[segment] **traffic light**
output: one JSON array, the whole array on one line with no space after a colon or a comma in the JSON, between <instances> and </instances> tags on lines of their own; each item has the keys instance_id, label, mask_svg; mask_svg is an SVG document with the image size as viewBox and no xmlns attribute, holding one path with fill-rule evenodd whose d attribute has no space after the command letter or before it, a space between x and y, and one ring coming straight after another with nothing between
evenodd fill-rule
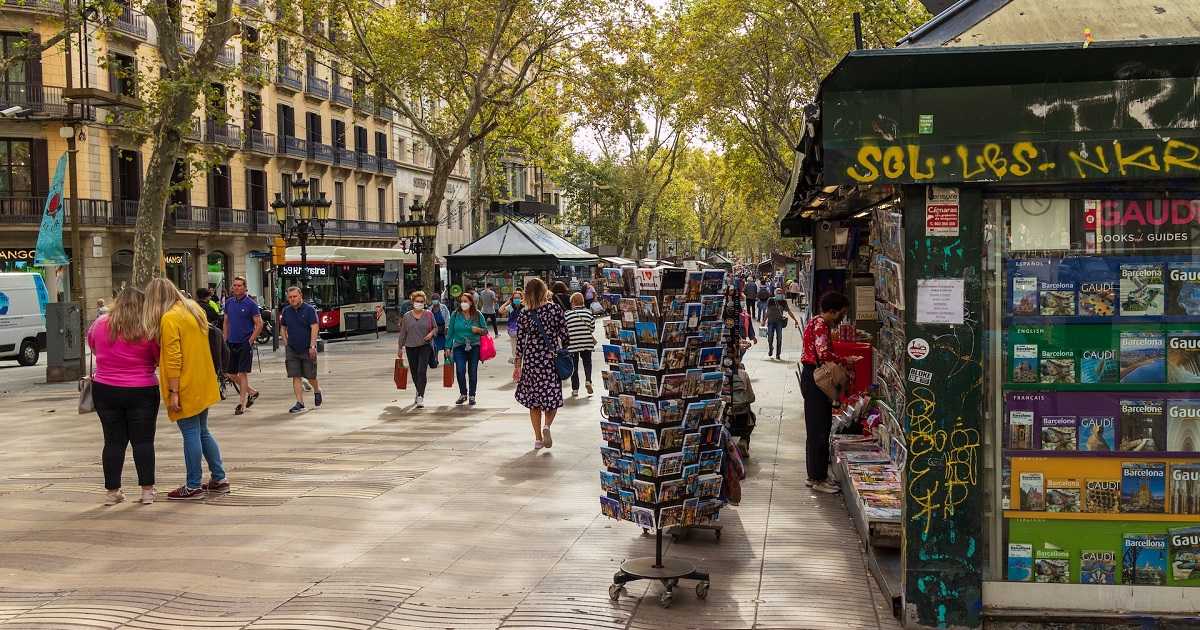
<instances>
[{"instance_id":1,"label":"traffic light","mask_svg":"<svg viewBox=\"0 0 1200 630\"><path fill-rule=\"evenodd\" d=\"M277 237L273 242L271 246L272 264L275 266L282 266L286 261L286 242L282 239Z\"/></svg>"}]
</instances>

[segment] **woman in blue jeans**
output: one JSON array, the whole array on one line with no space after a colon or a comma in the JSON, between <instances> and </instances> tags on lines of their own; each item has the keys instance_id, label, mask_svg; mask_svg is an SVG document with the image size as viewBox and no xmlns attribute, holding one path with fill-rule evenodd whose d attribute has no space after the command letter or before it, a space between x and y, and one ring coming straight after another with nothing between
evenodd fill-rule
<instances>
[{"instance_id":1,"label":"woman in blue jeans","mask_svg":"<svg viewBox=\"0 0 1200 630\"><path fill-rule=\"evenodd\" d=\"M459 298L459 308L451 315L447 333L447 342L452 349L460 395L456 402L457 406L467 402L475 406L478 376L478 366L480 359L480 340L482 335L486 333L486 319L476 308L474 298L470 292L464 292Z\"/></svg>"}]
</instances>

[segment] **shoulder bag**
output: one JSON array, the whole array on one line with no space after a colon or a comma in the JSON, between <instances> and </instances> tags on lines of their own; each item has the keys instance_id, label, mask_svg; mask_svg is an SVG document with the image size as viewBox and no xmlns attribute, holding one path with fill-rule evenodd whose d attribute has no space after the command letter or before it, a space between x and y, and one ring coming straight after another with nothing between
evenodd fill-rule
<instances>
[{"instance_id":1,"label":"shoulder bag","mask_svg":"<svg viewBox=\"0 0 1200 630\"><path fill-rule=\"evenodd\" d=\"M94 375L93 361L94 355L89 355L89 374L80 378L78 385L79 392L78 409L78 414L87 414L95 412L93 396L93 373Z\"/></svg>"},{"instance_id":2,"label":"shoulder bag","mask_svg":"<svg viewBox=\"0 0 1200 630\"><path fill-rule=\"evenodd\" d=\"M559 379L562 380L569 378L574 371L574 363L568 351L561 347L561 343L556 344L552 344L550 339L547 338L545 330L540 318L540 314L536 314L531 310L529 319L533 322L538 331L538 333L547 347L559 346L554 355L554 366Z\"/></svg>"},{"instance_id":3,"label":"shoulder bag","mask_svg":"<svg viewBox=\"0 0 1200 630\"><path fill-rule=\"evenodd\" d=\"M851 375L841 364L834 362L823 362L816 368L813 375L815 383L822 392L829 397L833 403L837 403L846 393L850 385Z\"/></svg>"}]
</instances>

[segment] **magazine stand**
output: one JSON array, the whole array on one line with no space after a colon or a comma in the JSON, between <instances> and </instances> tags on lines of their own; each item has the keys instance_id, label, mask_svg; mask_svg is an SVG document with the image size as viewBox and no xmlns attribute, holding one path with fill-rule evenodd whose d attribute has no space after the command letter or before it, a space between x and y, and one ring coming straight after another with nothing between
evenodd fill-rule
<instances>
[{"instance_id":1,"label":"magazine stand","mask_svg":"<svg viewBox=\"0 0 1200 630\"><path fill-rule=\"evenodd\" d=\"M687 560L663 557L663 531L702 527L719 530L714 523L724 502L722 492L726 449L733 445L726 426L728 392L737 354L736 307L723 295L725 271L693 272L673 268L637 269L604 269L608 291L600 297L612 318L606 321L604 353L610 369L602 374L609 395L603 397L603 458L601 508L605 516L634 522L655 535L655 556L624 560L609 587L609 598L618 601L629 581L658 580L665 588L657 600L667 608L681 579L695 581L697 598L707 598L710 575Z\"/></svg>"}]
</instances>

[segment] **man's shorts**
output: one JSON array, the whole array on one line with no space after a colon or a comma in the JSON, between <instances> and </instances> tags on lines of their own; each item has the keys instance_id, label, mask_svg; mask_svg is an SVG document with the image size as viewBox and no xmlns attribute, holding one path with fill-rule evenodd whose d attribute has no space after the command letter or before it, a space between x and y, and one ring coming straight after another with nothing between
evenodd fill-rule
<instances>
[{"instance_id":1,"label":"man's shorts","mask_svg":"<svg viewBox=\"0 0 1200 630\"><path fill-rule=\"evenodd\" d=\"M229 362L227 366L226 373L234 374L251 372L253 356L251 345L245 341L241 343L227 343L230 353Z\"/></svg>"},{"instance_id":2,"label":"man's shorts","mask_svg":"<svg viewBox=\"0 0 1200 630\"><path fill-rule=\"evenodd\" d=\"M287 346L285 354L285 363L287 376L293 378L301 377L312 380L317 378L317 367L316 360L309 357L308 351L298 352Z\"/></svg>"}]
</instances>

